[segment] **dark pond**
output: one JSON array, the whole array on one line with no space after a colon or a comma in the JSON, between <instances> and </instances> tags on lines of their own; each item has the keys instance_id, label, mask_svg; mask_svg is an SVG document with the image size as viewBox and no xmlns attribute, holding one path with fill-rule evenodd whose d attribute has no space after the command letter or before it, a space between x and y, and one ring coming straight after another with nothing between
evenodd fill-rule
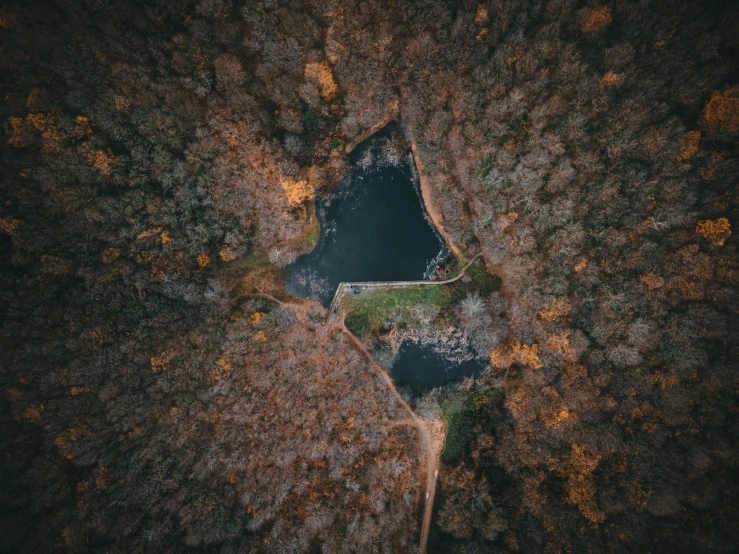
<instances>
[{"instance_id":1,"label":"dark pond","mask_svg":"<svg viewBox=\"0 0 739 554\"><path fill-rule=\"evenodd\" d=\"M392 366L390 372L397 385L401 387L407 387L416 393L442 385L449 382L460 381L465 377L476 375L482 372L488 364L486 359L475 358L461 362L451 360L442 354L436 352L430 347L406 341L402 345Z\"/></svg>"},{"instance_id":2,"label":"dark pond","mask_svg":"<svg viewBox=\"0 0 739 554\"><path fill-rule=\"evenodd\" d=\"M404 146L399 123L393 122L359 145L350 155L350 167L338 190L330 199L318 203L317 208L321 225L321 232L318 244L311 252L299 258L287 268L287 290L295 295L320 301L324 306L328 306L339 282L355 281L417 280L428 277L440 259L446 255L446 248L439 234L427 218L421 200L411 156L398 156Z\"/></svg>"}]
</instances>

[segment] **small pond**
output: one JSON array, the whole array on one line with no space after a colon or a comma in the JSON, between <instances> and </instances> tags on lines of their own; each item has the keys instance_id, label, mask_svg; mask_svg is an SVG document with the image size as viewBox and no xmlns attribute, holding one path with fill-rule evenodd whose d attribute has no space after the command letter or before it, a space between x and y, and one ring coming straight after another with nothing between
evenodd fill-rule
<instances>
[{"instance_id":1,"label":"small pond","mask_svg":"<svg viewBox=\"0 0 739 554\"><path fill-rule=\"evenodd\" d=\"M399 387L407 387L415 394L447 383L461 381L464 377L479 375L487 367L487 360L475 357L460 362L435 351L432 347L406 341L401 346L390 370L391 376Z\"/></svg>"},{"instance_id":2,"label":"small pond","mask_svg":"<svg viewBox=\"0 0 739 554\"><path fill-rule=\"evenodd\" d=\"M300 257L287 268L287 290L297 296L314 299L328 307L339 282L358 281L416 280L429 277L440 260L446 256L445 244L425 213L419 191L412 157L407 152L399 123L393 122L355 148L350 155L350 167L337 191L329 199L316 202L322 231L317 246L309 253Z\"/></svg>"}]
</instances>

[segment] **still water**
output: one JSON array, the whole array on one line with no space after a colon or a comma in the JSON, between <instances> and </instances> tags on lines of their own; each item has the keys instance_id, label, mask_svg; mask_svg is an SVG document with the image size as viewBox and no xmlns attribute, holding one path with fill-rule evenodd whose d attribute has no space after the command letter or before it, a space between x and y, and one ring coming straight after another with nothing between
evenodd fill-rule
<instances>
[{"instance_id":1,"label":"still water","mask_svg":"<svg viewBox=\"0 0 739 554\"><path fill-rule=\"evenodd\" d=\"M321 228L319 242L311 252L299 258L287 268L287 290L298 296L317 300L327 307L339 282L358 281L417 280L428 277L440 259L446 255L445 245L435 228L426 216L420 197L411 156L395 156L396 150L387 147L387 139L398 138L401 131L398 122L390 124L358 146L350 155L350 167L337 192L330 198L317 204Z\"/></svg>"},{"instance_id":2,"label":"still water","mask_svg":"<svg viewBox=\"0 0 739 554\"><path fill-rule=\"evenodd\" d=\"M442 385L449 382L460 381L465 377L479 374L487 367L487 359L474 358L463 361L457 361L435 351L430 347L407 341L402 344L390 370L391 375L398 386L407 387L415 393Z\"/></svg>"}]
</instances>

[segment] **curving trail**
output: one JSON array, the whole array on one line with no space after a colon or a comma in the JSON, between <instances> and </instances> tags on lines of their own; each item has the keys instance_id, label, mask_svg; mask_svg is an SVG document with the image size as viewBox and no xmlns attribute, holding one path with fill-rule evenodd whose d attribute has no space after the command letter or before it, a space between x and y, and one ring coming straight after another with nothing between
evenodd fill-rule
<instances>
[{"instance_id":1,"label":"curving trail","mask_svg":"<svg viewBox=\"0 0 739 554\"><path fill-rule=\"evenodd\" d=\"M420 554L426 554L426 550L433 511L435 492L441 453L443 449L446 435L446 426L443 420L439 419L425 419L426 423L429 429L430 437L430 444L431 448L428 454L430 460L427 471L427 478L426 497L424 513L422 524L419 549Z\"/></svg>"},{"instance_id":2,"label":"curving trail","mask_svg":"<svg viewBox=\"0 0 739 554\"><path fill-rule=\"evenodd\" d=\"M400 394L393 380L384 368L376 361L374 357L366 348L344 325L343 319L335 324L353 343L365 356L373 369L384 381L388 388L407 413L409 423L417 429L421 438L421 447L425 455L426 477L424 508L419 547L419 554L426 554L426 548L433 509L440 456L443 448L446 431L444 422L439 419L421 417L417 415ZM424 464L419 459L419 465Z\"/></svg>"}]
</instances>

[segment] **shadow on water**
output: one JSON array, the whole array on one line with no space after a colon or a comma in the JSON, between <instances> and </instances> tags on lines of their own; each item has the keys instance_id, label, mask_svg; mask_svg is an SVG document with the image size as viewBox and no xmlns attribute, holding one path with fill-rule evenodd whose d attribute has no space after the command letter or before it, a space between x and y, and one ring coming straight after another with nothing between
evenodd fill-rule
<instances>
[{"instance_id":1,"label":"shadow on water","mask_svg":"<svg viewBox=\"0 0 739 554\"><path fill-rule=\"evenodd\" d=\"M317 300L327 307L340 281L360 281L416 280L428 277L439 260L446 256L446 246L426 214L422 204L413 160L411 155L397 156L396 151L386 146L387 140L402 133L398 122L393 122L359 145L350 155L350 166L338 190L329 199L317 203L317 210L321 224L321 233L317 246L309 253L299 258L287 268L287 290L295 295Z\"/></svg>"}]
</instances>

